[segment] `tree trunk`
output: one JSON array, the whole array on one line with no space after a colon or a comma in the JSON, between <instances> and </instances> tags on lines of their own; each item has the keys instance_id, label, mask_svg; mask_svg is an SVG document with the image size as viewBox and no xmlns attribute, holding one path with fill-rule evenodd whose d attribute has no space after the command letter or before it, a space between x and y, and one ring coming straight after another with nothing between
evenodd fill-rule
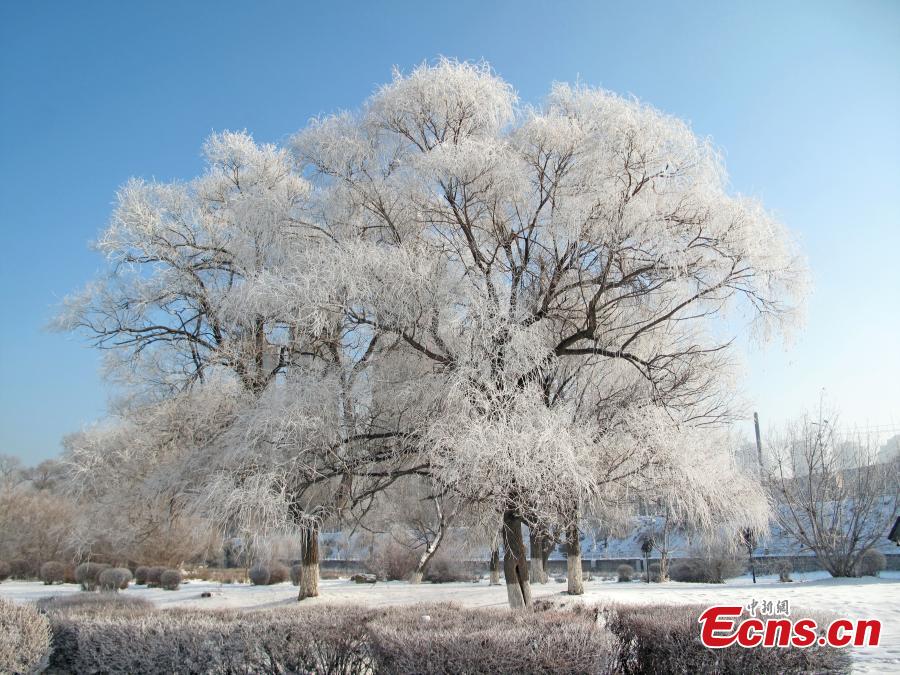
<instances>
[{"instance_id":1,"label":"tree trunk","mask_svg":"<svg viewBox=\"0 0 900 675\"><path fill-rule=\"evenodd\" d=\"M543 538L539 530L535 527L529 529L530 556L529 575L529 583L546 583L546 576L543 565Z\"/></svg>"},{"instance_id":2,"label":"tree trunk","mask_svg":"<svg viewBox=\"0 0 900 675\"><path fill-rule=\"evenodd\" d=\"M504 551L504 572L509 604L512 609L521 609L531 606L531 598L526 551L522 534L522 518L514 511L509 509L504 512L503 519Z\"/></svg>"},{"instance_id":3,"label":"tree trunk","mask_svg":"<svg viewBox=\"0 0 900 675\"><path fill-rule=\"evenodd\" d=\"M434 538L425 548L418 561L415 569L412 573L410 579L410 583L416 584L421 583L424 573L425 568L436 552L443 539L445 531L445 521L444 514L439 501L435 500L435 505L439 521L437 532Z\"/></svg>"},{"instance_id":4,"label":"tree trunk","mask_svg":"<svg viewBox=\"0 0 900 675\"><path fill-rule=\"evenodd\" d=\"M319 567L318 526L314 525L304 530L302 538L302 554L298 601L311 597L319 596Z\"/></svg>"},{"instance_id":5,"label":"tree trunk","mask_svg":"<svg viewBox=\"0 0 900 675\"><path fill-rule=\"evenodd\" d=\"M489 568L490 572L490 585L500 585L500 571L499 548L499 541L492 546L492 548Z\"/></svg>"},{"instance_id":6,"label":"tree trunk","mask_svg":"<svg viewBox=\"0 0 900 675\"><path fill-rule=\"evenodd\" d=\"M580 539L577 520L567 528L567 567L568 587L567 591L569 595L580 595L584 593L582 569L581 550Z\"/></svg>"},{"instance_id":7,"label":"tree trunk","mask_svg":"<svg viewBox=\"0 0 900 675\"><path fill-rule=\"evenodd\" d=\"M544 584L548 583L549 579L548 570L548 565L549 557L555 547L555 544L551 536L545 536L543 540L543 548L541 552L542 568L542 576L541 583Z\"/></svg>"}]
</instances>

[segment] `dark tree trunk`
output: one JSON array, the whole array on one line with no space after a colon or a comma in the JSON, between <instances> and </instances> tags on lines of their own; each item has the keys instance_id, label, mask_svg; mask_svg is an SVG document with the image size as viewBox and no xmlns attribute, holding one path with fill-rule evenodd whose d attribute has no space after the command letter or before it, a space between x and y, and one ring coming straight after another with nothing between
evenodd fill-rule
<instances>
[{"instance_id":1,"label":"dark tree trunk","mask_svg":"<svg viewBox=\"0 0 900 675\"><path fill-rule=\"evenodd\" d=\"M499 545L499 541L492 546L489 570L490 568L490 585L500 585L500 568Z\"/></svg>"},{"instance_id":2,"label":"dark tree trunk","mask_svg":"<svg viewBox=\"0 0 900 675\"><path fill-rule=\"evenodd\" d=\"M318 526L314 525L303 530L302 541L302 554L298 601L310 597L315 597L319 595L318 585L319 577L319 565Z\"/></svg>"},{"instance_id":3,"label":"dark tree trunk","mask_svg":"<svg viewBox=\"0 0 900 675\"><path fill-rule=\"evenodd\" d=\"M567 528L567 575L568 585L567 592L571 595L580 595L584 593L582 567L580 536L577 519Z\"/></svg>"},{"instance_id":4,"label":"dark tree trunk","mask_svg":"<svg viewBox=\"0 0 900 675\"><path fill-rule=\"evenodd\" d=\"M503 519L504 551L504 571L509 603L512 609L520 609L531 606L531 595L527 557L522 532L522 517L514 511L509 509L504 512Z\"/></svg>"}]
</instances>

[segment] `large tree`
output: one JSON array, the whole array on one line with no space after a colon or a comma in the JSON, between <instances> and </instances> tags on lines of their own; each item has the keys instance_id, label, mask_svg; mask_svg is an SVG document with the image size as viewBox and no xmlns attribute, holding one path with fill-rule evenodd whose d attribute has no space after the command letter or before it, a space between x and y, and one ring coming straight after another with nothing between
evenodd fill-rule
<instances>
[{"instance_id":1,"label":"large tree","mask_svg":"<svg viewBox=\"0 0 900 675\"><path fill-rule=\"evenodd\" d=\"M755 201L729 193L720 154L682 122L640 103L600 90L558 84L539 107L520 107L511 86L484 66L445 61L423 66L379 89L360 111L315 120L292 144L301 169L333 213L351 219L368 234L345 254L353 279L348 310L358 323L395 336L446 378L446 392L423 426L421 447L437 480L469 499L491 500L504 519L507 586L512 607L531 601L521 525L525 517L574 526L580 506L609 492L624 447L656 464L666 460L659 439L684 427L721 418L728 412L727 359L730 324L717 320L730 308L744 308L764 334L790 316L803 274L785 230ZM582 405L583 392L593 404L593 414ZM547 392L559 392L551 404Z\"/></svg>"}]
</instances>

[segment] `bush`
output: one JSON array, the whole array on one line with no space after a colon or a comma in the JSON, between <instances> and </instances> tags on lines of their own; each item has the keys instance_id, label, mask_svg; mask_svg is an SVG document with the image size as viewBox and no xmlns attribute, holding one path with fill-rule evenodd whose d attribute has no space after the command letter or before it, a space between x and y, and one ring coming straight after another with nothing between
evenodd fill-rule
<instances>
[{"instance_id":1,"label":"bush","mask_svg":"<svg viewBox=\"0 0 900 675\"><path fill-rule=\"evenodd\" d=\"M423 575L423 580L433 583L444 583L466 581L470 581L476 576L471 568L463 562L453 559L438 552L429 562Z\"/></svg>"},{"instance_id":2,"label":"bush","mask_svg":"<svg viewBox=\"0 0 900 675\"><path fill-rule=\"evenodd\" d=\"M597 626L594 613L569 611L513 612L506 610L467 610L448 605L421 606L391 609L369 623L372 658L375 672L406 674L419 673L613 673L617 661L618 641L604 628Z\"/></svg>"},{"instance_id":3,"label":"bush","mask_svg":"<svg viewBox=\"0 0 900 675\"><path fill-rule=\"evenodd\" d=\"M724 583L725 579L736 577L743 573L743 565L736 559L725 556L716 556L707 558L690 558L677 560L670 566L669 575L673 581L697 583Z\"/></svg>"},{"instance_id":4,"label":"bush","mask_svg":"<svg viewBox=\"0 0 900 675\"><path fill-rule=\"evenodd\" d=\"M154 609L154 604L144 598L131 595L107 594L78 594L46 597L37 601L36 606L41 612L70 615L87 615L121 613L144 614Z\"/></svg>"},{"instance_id":5,"label":"bush","mask_svg":"<svg viewBox=\"0 0 900 675\"><path fill-rule=\"evenodd\" d=\"M298 564L293 564L290 569L290 577L291 583L295 586L299 586L302 575L302 565Z\"/></svg>"},{"instance_id":6,"label":"bush","mask_svg":"<svg viewBox=\"0 0 900 675\"><path fill-rule=\"evenodd\" d=\"M167 569L164 567L154 566L147 568L146 574L146 584L150 587L158 587L160 584L161 575Z\"/></svg>"},{"instance_id":7,"label":"bush","mask_svg":"<svg viewBox=\"0 0 900 675\"><path fill-rule=\"evenodd\" d=\"M596 627L593 614L566 612L524 612L465 610L445 605L375 611L357 608L320 606L247 612L233 611L209 612L185 610L157 611L133 616L100 614L75 617L50 613L57 636L64 636L51 656L51 668L61 672L138 672L152 675L176 672L219 673L274 672L355 673L359 672L436 673L584 672L609 673L617 661L616 641L605 629Z\"/></svg>"},{"instance_id":8,"label":"bush","mask_svg":"<svg viewBox=\"0 0 900 675\"><path fill-rule=\"evenodd\" d=\"M146 585L150 568L146 566L139 566L135 569L134 576L134 581L136 585Z\"/></svg>"},{"instance_id":9,"label":"bush","mask_svg":"<svg viewBox=\"0 0 900 675\"><path fill-rule=\"evenodd\" d=\"M31 605L18 605L0 598L0 673L29 673L39 670L50 651L51 637L49 621Z\"/></svg>"},{"instance_id":10,"label":"bush","mask_svg":"<svg viewBox=\"0 0 900 675\"><path fill-rule=\"evenodd\" d=\"M86 562L77 566L75 572L75 578L77 583L79 583L84 591L92 591L96 590L99 580L99 574L110 566L105 564L90 562Z\"/></svg>"},{"instance_id":11,"label":"bush","mask_svg":"<svg viewBox=\"0 0 900 675\"><path fill-rule=\"evenodd\" d=\"M877 550L869 548L865 551L860 559L859 568L861 576L878 576L880 571L886 570L886 556Z\"/></svg>"},{"instance_id":12,"label":"bush","mask_svg":"<svg viewBox=\"0 0 900 675\"><path fill-rule=\"evenodd\" d=\"M365 569L369 572L376 575L379 580L408 580L417 566L418 556L413 550L395 541L381 542L374 548L370 557L365 563Z\"/></svg>"},{"instance_id":13,"label":"bush","mask_svg":"<svg viewBox=\"0 0 900 675\"><path fill-rule=\"evenodd\" d=\"M617 567L617 574L619 582L630 582L635 572L633 567L627 564L622 564Z\"/></svg>"},{"instance_id":14,"label":"bush","mask_svg":"<svg viewBox=\"0 0 900 675\"><path fill-rule=\"evenodd\" d=\"M0 582L2 582L9 578L11 572L11 568L9 564L4 561L0 561Z\"/></svg>"},{"instance_id":15,"label":"bush","mask_svg":"<svg viewBox=\"0 0 900 675\"><path fill-rule=\"evenodd\" d=\"M182 581L182 575L180 571L175 569L167 569L160 574L160 585L164 590L177 591Z\"/></svg>"},{"instance_id":16,"label":"bush","mask_svg":"<svg viewBox=\"0 0 900 675\"><path fill-rule=\"evenodd\" d=\"M42 564L40 570L40 579L47 585L51 585L55 583L64 583L66 575L66 566L62 563L53 561L49 561Z\"/></svg>"},{"instance_id":17,"label":"bush","mask_svg":"<svg viewBox=\"0 0 900 675\"><path fill-rule=\"evenodd\" d=\"M37 577L38 570L35 564L28 560L21 558L17 558L9 561L10 571L10 576L15 579L28 580Z\"/></svg>"},{"instance_id":18,"label":"bush","mask_svg":"<svg viewBox=\"0 0 900 675\"><path fill-rule=\"evenodd\" d=\"M779 576L779 582L785 583L792 582L791 573L793 571L793 567L790 561L783 561L777 564L777 569Z\"/></svg>"},{"instance_id":19,"label":"bush","mask_svg":"<svg viewBox=\"0 0 900 675\"><path fill-rule=\"evenodd\" d=\"M260 586L269 584L270 576L269 566L258 563L249 569L249 577L252 584Z\"/></svg>"},{"instance_id":20,"label":"bush","mask_svg":"<svg viewBox=\"0 0 900 675\"><path fill-rule=\"evenodd\" d=\"M839 649L816 646L805 648L788 647L747 649L737 645L722 649L707 649L698 640L698 618L709 605L636 605L632 606L616 606L606 610L607 626L619 639L622 648L619 658L619 671L625 675L652 673L766 673L850 672L850 656ZM827 621L819 620L820 625L827 625Z\"/></svg>"},{"instance_id":21,"label":"bush","mask_svg":"<svg viewBox=\"0 0 900 675\"><path fill-rule=\"evenodd\" d=\"M244 673L265 672L354 673L367 671L369 660L365 624L371 612L351 608L305 607L252 612L230 611L217 612L182 610L158 611L130 616L101 614L77 617L51 615L56 637L50 665L56 672L90 673L124 672L157 675L176 673Z\"/></svg>"},{"instance_id":22,"label":"bush","mask_svg":"<svg viewBox=\"0 0 900 675\"><path fill-rule=\"evenodd\" d=\"M269 567L269 585L279 584L288 581L290 577L290 570L284 565L277 563L272 563Z\"/></svg>"},{"instance_id":23,"label":"bush","mask_svg":"<svg viewBox=\"0 0 900 675\"><path fill-rule=\"evenodd\" d=\"M652 582L659 583L661 580L661 567L660 563L652 563L649 565L650 581Z\"/></svg>"},{"instance_id":24,"label":"bush","mask_svg":"<svg viewBox=\"0 0 900 675\"><path fill-rule=\"evenodd\" d=\"M116 592L126 589L132 580L132 574L128 568L110 568L102 571L98 578L98 583L101 591L110 592Z\"/></svg>"}]
</instances>

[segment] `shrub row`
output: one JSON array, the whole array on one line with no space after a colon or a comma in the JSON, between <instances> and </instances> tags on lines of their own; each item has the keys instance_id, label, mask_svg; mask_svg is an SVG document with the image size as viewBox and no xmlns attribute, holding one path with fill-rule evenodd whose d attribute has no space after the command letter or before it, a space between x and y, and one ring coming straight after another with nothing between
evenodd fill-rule
<instances>
[{"instance_id":1,"label":"shrub row","mask_svg":"<svg viewBox=\"0 0 900 675\"><path fill-rule=\"evenodd\" d=\"M382 610L331 606L304 606L247 612L183 610L157 611L143 599L111 594L79 595L41 600L38 608L47 613L53 632L50 672L228 673L254 672L373 673L622 673L629 675L656 673L849 672L850 658L846 652L816 646L811 648L745 649L736 647L709 651L699 643L697 618L706 606L614 606L599 610L567 609L549 602L539 603L534 612L511 612L507 610L466 610L450 605L423 605ZM33 609L6 605L1 605L6 636L22 635L5 627L21 623L30 627L30 651L18 646L11 652L4 642L0 654L17 653L39 661L47 652L45 619ZM8 662L0 662L0 671L16 671ZM11 621L8 606L19 613Z\"/></svg>"},{"instance_id":2,"label":"shrub row","mask_svg":"<svg viewBox=\"0 0 900 675\"><path fill-rule=\"evenodd\" d=\"M643 675L653 673L702 673L706 674L733 673L850 673L850 657L845 651L817 646L806 648L744 648L737 645L722 649L707 649L699 640L698 618L708 605L687 605L679 606L659 605L613 606L605 610L606 625L620 640L619 671L625 675ZM827 625L827 619L818 619L819 625Z\"/></svg>"},{"instance_id":3,"label":"shrub row","mask_svg":"<svg viewBox=\"0 0 900 675\"><path fill-rule=\"evenodd\" d=\"M160 613L140 604L124 603L125 596L108 596L111 601L106 609L101 594L86 602L72 599L47 601L42 604L52 623L54 637L50 669L65 672L116 672L167 673L277 672L347 673L370 672L410 673L613 672L617 654L616 640L606 630L597 628L593 616L568 612L514 613L504 610L465 610L449 605L407 607L384 610L321 606L247 612L170 610Z\"/></svg>"}]
</instances>

